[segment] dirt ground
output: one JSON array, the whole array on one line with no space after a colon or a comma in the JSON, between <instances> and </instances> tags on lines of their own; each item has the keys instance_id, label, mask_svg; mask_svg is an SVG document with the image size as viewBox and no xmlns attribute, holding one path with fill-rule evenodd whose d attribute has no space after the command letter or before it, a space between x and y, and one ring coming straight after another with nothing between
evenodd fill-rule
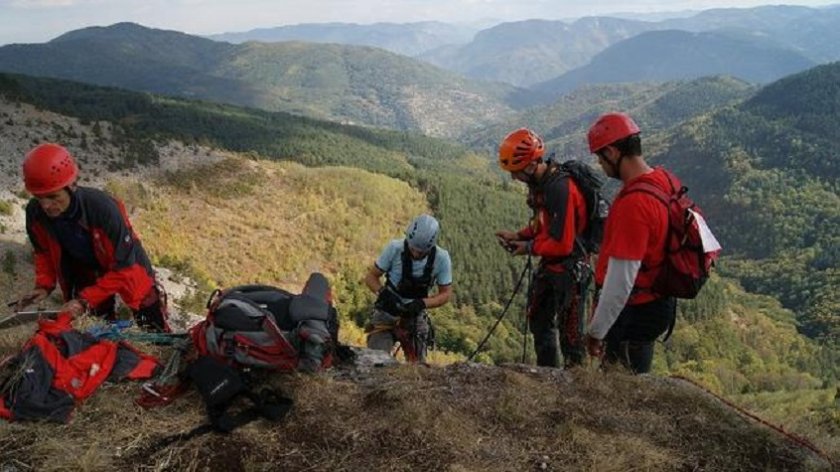
<instances>
[{"instance_id":1,"label":"dirt ground","mask_svg":"<svg viewBox=\"0 0 840 472\"><path fill-rule=\"evenodd\" d=\"M132 403L141 391L136 382L105 386L77 409L70 424L0 423L0 471L56 470L349 470L399 470L498 471L545 470L619 471L636 470L722 471L831 470L831 465L772 430L752 422L686 384L668 379L603 372L590 368L567 371L518 365L496 366L459 363L441 367L397 365L381 366L369 363L364 366L343 366L318 375L290 374L266 376L263 385L289 396L295 401L290 415L276 424L261 418L226 435L211 433L185 439L177 436L207 422L199 394L192 390L168 406L146 411ZM249 404L242 398L239 408ZM169 444L159 447L168 438Z\"/></svg>"}]
</instances>

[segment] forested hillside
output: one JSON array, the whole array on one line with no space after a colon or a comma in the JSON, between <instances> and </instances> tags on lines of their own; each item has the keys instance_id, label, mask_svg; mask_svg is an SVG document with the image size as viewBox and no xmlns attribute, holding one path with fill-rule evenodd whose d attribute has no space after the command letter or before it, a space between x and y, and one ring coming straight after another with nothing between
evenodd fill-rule
<instances>
[{"instance_id":1,"label":"forested hillside","mask_svg":"<svg viewBox=\"0 0 840 472\"><path fill-rule=\"evenodd\" d=\"M126 199L137 212L135 219L156 262L197 278L205 291L195 298L196 305L213 286L249 281L294 285L310 270L324 269L333 281L347 333L358 343L372 297L359 281L383 243L399 235L411 214L429 209L440 218L443 230L441 244L453 253L456 303L434 312L439 347L462 357L472 352L509 295L524 260L512 260L494 243L493 230L522 226L528 216L521 189L504 182L491 169L494 161L452 144L413 134L352 127L287 115L161 97L59 81L0 75L0 93L9 100L78 117L85 129L69 129L35 121L25 124L31 143L46 140L62 141L76 151L108 137L119 151L112 158L112 169L130 169L138 163L155 164L160 144L175 139L188 145L236 150L245 155L221 162L199 164L149 180L115 177L109 188ZM659 356L658 372L685 374L728 396L743 395L772 412L774 404L767 396L778 398L793 390L807 392L811 419L798 425L798 431L818 434L824 447L839 447L829 434L840 419L832 414L830 392L838 375L836 354L797 333L795 316L770 298L747 294L734 281L715 278L697 301L681 304L678 328L666 353ZM744 226L721 213L725 199L715 192L714 179L703 181L694 161L713 175L714 161L695 154L682 153L669 141L671 157L654 156L684 175L728 248L737 249L736 232L769 231L765 226ZM521 308L514 308L479 359L500 362L518 359L522 351ZM726 261L721 268L729 275L751 275L737 266L757 263L745 257ZM649 109L651 123L666 123L680 114L667 107ZM727 90L727 79L714 79L708 90ZM681 97L676 85L668 92L639 97ZM4 126L20 126L11 116L1 116ZM775 417L788 421L793 410L785 410ZM761 94L741 107L759 106ZM746 90L736 81L732 90Z\"/></svg>"},{"instance_id":2,"label":"forested hillside","mask_svg":"<svg viewBox=\"0 0 840 472\"><path fill-rule=\"evenodd\" d=\"M559 96L587 84L678 80L725 74L756 83L766 83L813 66L814 62L792 48L762 38L718 32L706 32L696 33L674 30L665 30L642 33L613 45L593 57L590 63L553 79L533 86L532 90L552 96Z\"/></svg>"},{"instance_id":3,"label":"forested hillside","mask_svg":"<svg viewBox=\"0 0 840 472\"><path fill-rule=\"evenodd\" d=\"M380 173L406 181L424 193L432 210L439 216L443 228L441 244L455 254L454 269L457 274L456 306L441 311L441 318L453 318L458 311L458 322L447 322L451 329L442 333L441 346L466 353L478 342L490 315L511 289L519 268L496 243L492 235L494 229L523 226L529 217L520 192L506 189L490 169L490 162L458 146L417 134L362 128L314 120L288 114L262 112L220 105L171 99L62 81L5 75L0 77L0 89L5 95L90 122L105 120L118 125L114 138L125 151L113 165L117 168L141 164L152 164L158 159L154 143L174 139L248 153L255 158L292 161L311 166L342 165ZM346 313L360 313L370 300L359 279L378 254L378 249L355 263L346 278L356 293L348 298L353 301L344 307ZM495 354L509 360L515 357L517 341L502 338ZM393 215L376 212L377 216L400 226L408 223L407 218L396 221ZM208 282L221 283L230 279L213 277L210 271ZM383 189L377 189L385 199L391 196ZM358 221L352 228L358 230L365 225ZM399 228L391 237L399 237L403 231ZM376 241L382 246L387 240Z\"/></svg>"},{"instance_id":4,"label":"forested hillside","mask_svg":"<svg viewBox=\"0 0 840 472\"><path fill-rule=\"evenodd\" d=\"M0 71L66 79L149 92L228 103L275 111L287 111L324 119L400 129L419 130L431 135L450 136L488 117L510 112L504 100L516 90L508 85L475 82L422 62L382 50L368 47L303 43L250 43L238 45L214 41L177 32L152 29L128 22L105 27L94 27L71 32L44 44L0 46Z\"/></svg>"},{"instance_id":5,"label":"forested hillside","mask_svg":"<svg viewBox=\"0 0 840 472\"><path fill-rule=\"evenodd\" d=\"M712 221L721 220L719 232L732 257L721 265L722 272L740 278L746 289L779 296L781 301L799 314L803 332L837 343L840 332L839 307L835 298L840 284L840 238L840 199L838 185L840 181L840 163L834 150L838 134L835 124L840 112L840 62L818 67L770 85L746 102L688 122L668 140L667 149L655 155L655 160L665 163L684 176L688 186L697 190Z\"/></svg>"},{"instance_id":6,"label":"forested hillside","mask_svg":"<svg viewBox=\"0 0 840 472\"><path fill-rule=\"evenodd\" d=\"M261 28L243 32L216 34L208 37L213 40L237 43L252 41L268 42L297 41L324 43L350 44L376 47L400 54L412 56L446 45L460 44L468 42L476 32L475 28L459 23L447 23L432 21L406 23L390 23L384 22L369 24L343 23L311 23L279 26L271 28Z\"/></svg>"},{"instance_id":7,"label":"forested hillside","mask_svg":"<svg viewBox=\"0 0 840 472\"><path fill-rule=\"evenodd\" d=\"M459 140L473 148L484 149L490 154L495 153L501 136L519 127L526 126L535 130L543 136L547 143L548 150L562 160L575 157L589 156L585 138L588 127L602 113L614 110L623 110L631 114L642 125L646 137L662 133L692 117L707 113L723 105L742 100L755 91L754 86L736 78L721 76L682 81L674 81L662 84L648 83L609 84L588 86L561 97L554 103L530 108L500 122L463 135Z\"/></svg>"},{"instance_id":8,"label":"forested hillside","mask_svg":"<svg viewBox=\"0 0 840 472\"><path fill-rule=\"evenodd\" d=\"M652 23L614 18L596 17L580 19L571 23L562 21L536 19L503 23L479 32L471 42L465 45L445 47L422 54L419 58L469 77L501 81L520 86L529 86L558 76L570 70L584 65L596 54L612 44L652 28Z\"/></svg>"},{"instance_id":9,"label":"forested hillside","mask_svg":"<svg viewBox=\"0 0 840 472\"><path fill-rule=\"evenodd\" d=\"M521 86L529 86L556 78L577 68L584 67L598 54L614 44L646 32L670 30L699 33L706 32L735 35L754 46L770 43L781 50L793 50L817 64L840 59L840 49L834 46L840 41L840 6L815 8L786 5L766 5L750 8L709 9L689 16L651 21L649 15L625 13L617 17L587 17L571 21L537 19L505 22L479 32L470 43L456 46L445 46L421 55L422 59L473 78L498 80ZM755 60L750 51L742 46L731 51L740 58L716 73L736 75L736 71L743 68L740 62L749 63ZM672 57L656 55L651 52L650 56L657 58L664 69L685 66ZM719 58L706 58L714 63ZM632 71L622 68L622 74ZM686 54L695 54L686 48Z\"/></svg>"}]
</instances>

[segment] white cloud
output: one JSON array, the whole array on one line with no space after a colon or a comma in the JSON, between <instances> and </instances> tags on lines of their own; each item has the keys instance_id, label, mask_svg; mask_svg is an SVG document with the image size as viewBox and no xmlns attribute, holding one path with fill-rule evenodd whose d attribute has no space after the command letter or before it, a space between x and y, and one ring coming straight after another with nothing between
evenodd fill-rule
<instances>
[{"instance_id":1,"label":"white cloud","mask_svg":"<svg viewBox=\"0 0 840 472\"><path fill-rule=\"evenodd\" d=\"M248 30L254 28L316 22L343 22L370 23L382 21L401 22L436 20L450 22L470 22L491 18L512 21L530 18L561 19L618 12L641 12L695 10L728 6L746 7L775 2L775 0L605 0L585 2L574 0L236 0L0 0L0 45L13 42L43 42L71 30L94 25L107 25L123 21L135 22L152 27L177 30L195 34L205 34ZM840 0L786 0L787 4L821 5L840 2Z\"/></svg>"},{"instance_id":2,"label":"white cloud","mask_svg":"<svg viewBox=\"0 0 840 472\"><path fill-rule=\"evenodd\" d=\"M8 0L4 1L0 1L0 8L7 5L13 8L26 9L46 9L51 8L66 7L83 4L96 3L95 1L87 0Z\"/></svg>"}]
</instances>

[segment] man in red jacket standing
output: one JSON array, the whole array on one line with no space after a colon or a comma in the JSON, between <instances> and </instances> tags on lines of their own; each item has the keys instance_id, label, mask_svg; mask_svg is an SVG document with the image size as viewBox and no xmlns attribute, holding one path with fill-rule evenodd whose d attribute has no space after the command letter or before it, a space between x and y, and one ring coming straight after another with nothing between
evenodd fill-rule
<instances>
[{"instance_id":1,"label":"man in red jacket standing","mask_svg":"<svg viewBox=\"0 0 840 472\"><path fill-rule=\"evenodd\" d=\"M529 225L518 231L498 231L496 235L504 246L514 255L533 254L541 258L535 275L528 305L529 326L534 338L534 346L539 366L558 367L558 334L565 367L580 366L585 355L583 335L583 309L576 265L587 257L575 243L575 238L582 233L588 220L585 200L577 183L560 170L557 164L543 159L545 151L542 138L529 129L523 128L514 131L504 138L499 149L499 162L501 168L511 173L513 178L526 183L529 189L528 203L535 213Z\"/></svg>"},{"instance_id":2,"label":"man in red jacket standing","mask_svg":"<svg viewBox=\"0 0 840 472\"><path fill-rule=\"evenodd\" d=\"M653 292L652 288L666 255L665 247L669 224L667 207L649 192L634 191L635 184L644 183L657 187L667 194L681 187L681 182L661 167L651 169L642 156L640 129L630 117L622 113L606 113L593 124L588 133L588 141L591 152L596 154L600 165L608 176L622 181L623 186L613 202L606 224L605 232L596 270L596 283L601 289L598 305L587 327L587 345L590 355L598 357L605 355L608 362L619 362L636 373L648 373L652 363L655 340L671 326L675 319L676 300Z\"/></svg>"},{"instance_id":3,"label":"man in red jacket standing","mask_svg":"<svg viewBox=\"0 0 840 472\"><path fill-rule=\"evenodd\" d=\"M165 294L156 285L151 263L131 225L122 202L97 189L77 186L78 167L74 159L63 146L47 143L36 147L27 154L23 163L23 176L26 189L33 196L26 208L26 229L34 251L35 275L35 288L21 298L17 308L40 302L59 284L66 302L60 309L76 315L89 311L99 316L113 317L115 308L114 296L118 294L124 303L131 308L138 324L148 330L168 332Z\"/></svg>"}]
</instances>

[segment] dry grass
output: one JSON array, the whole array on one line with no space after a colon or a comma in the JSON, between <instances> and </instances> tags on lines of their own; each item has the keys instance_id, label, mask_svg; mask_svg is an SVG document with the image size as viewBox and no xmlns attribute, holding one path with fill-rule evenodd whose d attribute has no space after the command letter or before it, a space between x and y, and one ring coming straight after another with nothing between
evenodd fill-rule
<instances>
[{"instance_id":1,"label":"dry grass","mask_svg":"<svg viewBox=\"0 0 840 472\"><path fill-rule=\"evenodd\" d=\"M154 451L149 446L174 433L188 431L205 420L199 398L193 391L167 407L146 412L132 403L139 391L137 384L108 385L79 407L71 424L0 424L0 465L11 464L12 459L36 470L434 470L465 471L502 470L579 470L584 471L685 470L724 471L829 470L828 466L764 428L745 421L730 410L688 386L662 379L580 369L568 372L515 365L498 367L470 364L455 364L436 368L402 366L365 372L340 369L318 376L292 375L276 376L267 380L295 398L294 412L279 425L258 420L226 436L207 434Z\"/></svg>"}]
</instances>

